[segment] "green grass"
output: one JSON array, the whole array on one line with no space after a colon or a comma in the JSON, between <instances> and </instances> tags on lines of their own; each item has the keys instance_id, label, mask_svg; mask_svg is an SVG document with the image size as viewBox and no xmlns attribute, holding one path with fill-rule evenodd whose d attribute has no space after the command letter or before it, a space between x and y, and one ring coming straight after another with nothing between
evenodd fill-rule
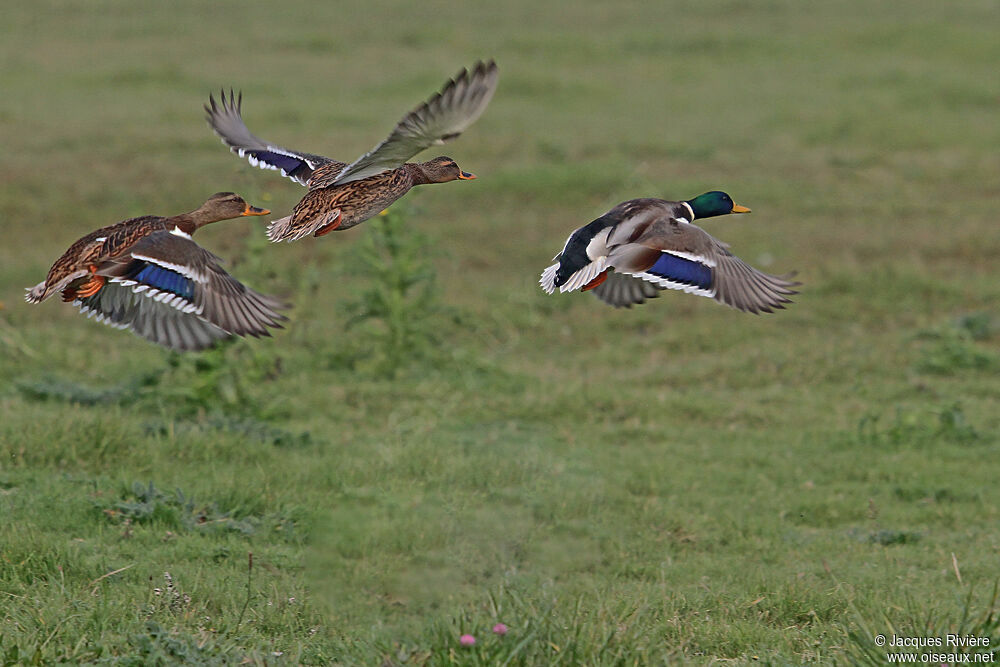
<instances>
[{"instance_id":1,"label":"green grass","mask_svg":"<svg viewBox=\"0 0 1000 667\"><path fill-rule=\"evenodd\" d=\"M757 2L537 3L501 3L187 3L159 6L75 1L5 8L0 47L0 514L0 662L146 664L587 664L880 662L873 634L973 631L999 639L993 612L1000 505L993 462L1000 443L1000 279L996 207L1000 157L995 65L1000 60L994 3ZM245 119L256 134L285 145L349 160L378 142L401 115L462 66L493 56L501 67L501 86L487 113L446 152L480 179L415 190L386 217L323 239L270 247L259 222L220 224L198 235L242 281L295 303L288 326L271 340L242 341L183 358L84 319L57 301L28 307L21 296L76 237L132 215L188 211L217 190L234 190L282 215L302 196L301 187L229 156L203 122L200 106L219 86L243 88ZM609 310L587 294L545 296L536 278L570 231L622 200L639 196L685 197L722 187L755 213L706 223L742 257L772 273L797 269L804 288L788 311L756 318L674 292L632 311Z\"/></svg>"}]
</instances>

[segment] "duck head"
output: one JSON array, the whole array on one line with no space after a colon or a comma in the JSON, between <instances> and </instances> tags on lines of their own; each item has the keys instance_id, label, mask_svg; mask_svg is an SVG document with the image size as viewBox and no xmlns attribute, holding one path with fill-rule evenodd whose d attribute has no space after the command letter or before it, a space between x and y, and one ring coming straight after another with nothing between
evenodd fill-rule
<instances>
[{"instance_id":1,"label":"duck head","mask_svg":"<svg viewBox=\"0 0 1000 667\"><path fill-rule=\"evenodd\" d=\"M269 210L253 206L246 202L240 195L230 192L220 192L213 195L202 205L190 214L193 221L197 227L219 221L245 216L258 216L270 214Z\"/></svg>"},{"instance_id":2,"label":"duck head","mask_svg":"<svg viewBox=\"0 0 1000 667\"><path fill-rule=\"evenodd\" d=\"M685 202L691 207L695 218L704 218L737 213L749 213L750 209L744 206L737 205L727 193L720 191L710 191Z\"/></svg>"},{"instance_id":3,"label":"duck head","mask_svg":"<svg viewBox=\"0 0 1000 667\"><path fill-rule=\"evenodd\" d=\"M455 180L471 180L477 178L472 174L461 170L452 158L445 156L440 156L429 161L416 165L424 178L426 183L438 183L447 182Z\"/></svg>"}]
</instances>

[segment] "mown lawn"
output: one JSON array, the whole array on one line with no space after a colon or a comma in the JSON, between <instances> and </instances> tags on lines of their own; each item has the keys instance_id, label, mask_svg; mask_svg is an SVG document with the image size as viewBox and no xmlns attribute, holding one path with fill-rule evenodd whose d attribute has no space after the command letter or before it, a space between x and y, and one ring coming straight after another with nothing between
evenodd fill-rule
<instances>
[{"instance_id":1,"label":"mown lawn","mask_svg":"<svg viewBox=\"0 0 1000 667\"><path fill-rule=\"evenodd\" d=\"M1000 503L994 462L1000 445L1000 244L996 209L1000 179L997 12L993 2L878 4L859 2L482 3L272 3L230 1L152 6L74 1L6 7L0 34L0 638L0 663L587 664L879 662L870 635L976 632L1000 639L989 613L1000 547ZM21 294L77 236L128 216L189 211L216 190L234 190L284 216L302 194L300 186L230 156L204 124L200 105L220 86L243 88L245 120L256 134L287 146L349 160L381 140L396 120L457 70L487 56L501 65L501 86L488 112L446 152L479 179L416 190L382 218L341 234L276 247L265 243L262 220L215 225L198 236L242 281L295 303L284 332L182 357L84 319L56 300L28 307ZM797 270L803 291L787 311L757 318L676 292L629 311L614 311L586 294L545 296L536 279L571 230L632 196L690 197L724 188L754 213L704 224L749 262L774 273Z\"/></svg>"}]
</instances>

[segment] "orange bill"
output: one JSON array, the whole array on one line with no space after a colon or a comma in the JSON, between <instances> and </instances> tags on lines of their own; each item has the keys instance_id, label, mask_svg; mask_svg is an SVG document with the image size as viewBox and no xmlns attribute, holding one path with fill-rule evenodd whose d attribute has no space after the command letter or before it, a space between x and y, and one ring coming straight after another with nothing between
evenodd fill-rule
<instances>
[{"instance_id":1,"label":"orange bill","mask_svg":"<svg viewBox=\"0 0 1000 667\"><path fill-rule=\"evenodd\" d=\"M243 213L241 213L241 216L257 216L266 215L270 214L270 210L253 206L247 204L247 206Z\"/></svg>"}]
</instances>

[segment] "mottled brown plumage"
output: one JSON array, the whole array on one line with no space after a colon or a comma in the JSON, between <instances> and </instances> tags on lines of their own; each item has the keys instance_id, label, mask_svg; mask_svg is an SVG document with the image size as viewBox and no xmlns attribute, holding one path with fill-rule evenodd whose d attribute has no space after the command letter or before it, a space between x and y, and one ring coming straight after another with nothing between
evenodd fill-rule
<instances>
[{"instance_id":1,"label":"mottled brown plumage","mask_svg":"<svg viewBox=\"0 0 1000 667\"><path fill-rule=\"evenodd\" d=\"M258 138L249 132L241 118L242 95L222 94L220 104L212 96L205 108L210 126L229 148L257 166L276 170L309 188L309 192L298 204L291 215L273 222L267 230L271 241L293 241L308 235L321 236L334 230L346 229L372 217L401 197L415 185L473 179L473 175L462 171L451 158L439 157L424 163L406 163L407 159L430 146L454 139L482 114L491 99L497 83L497 66L491 61L477 64L471 71L463 70L438 93L403 117L391 134L373 149L350 164L313 154L288 149Z\"/></svg>"},{"instance_id":2,"label":"mottled brown plumage","mask_svg":"<svg viewBox=\"0 0 1000 667\"><path fill-rule=\"evenodd\" d=\"M431 183L439 183L453 180L475 178L470 174L463 174L453 159L442 156L425 163L417 164L408 163L396 168L359 181L352 181L344 185L336 185L311 189L295 207L291 215L272 222L268 229L268 236L273 241L294 241L310 234L319 237L332 231L348 229L376 215L407 193L413 186Z\"/></svg>"},{"instance_id":3,"label":"mottled brown plumage","mask_svg":"<svg viewBox=\"0 0 1000 667\"><path fill-rule=\"evenodd\" d=\"M201 349L229 335L268 335L267 327L278 326L283 317L276 312L284 304L247 288L227 274L221 267L219 259L193 242L190 237L200 226L235 217L267 215L270 211L248 205L238 194L218 192L193 212L170 217L142 216L101 228L76 241L52 266L45 280L29 290L25 299L30 303L39 303L59 291L64 301L72 302L86 314L115 327L130 329L139 335L165 346L180 350Z\"/></svg>"}]
</instances>

